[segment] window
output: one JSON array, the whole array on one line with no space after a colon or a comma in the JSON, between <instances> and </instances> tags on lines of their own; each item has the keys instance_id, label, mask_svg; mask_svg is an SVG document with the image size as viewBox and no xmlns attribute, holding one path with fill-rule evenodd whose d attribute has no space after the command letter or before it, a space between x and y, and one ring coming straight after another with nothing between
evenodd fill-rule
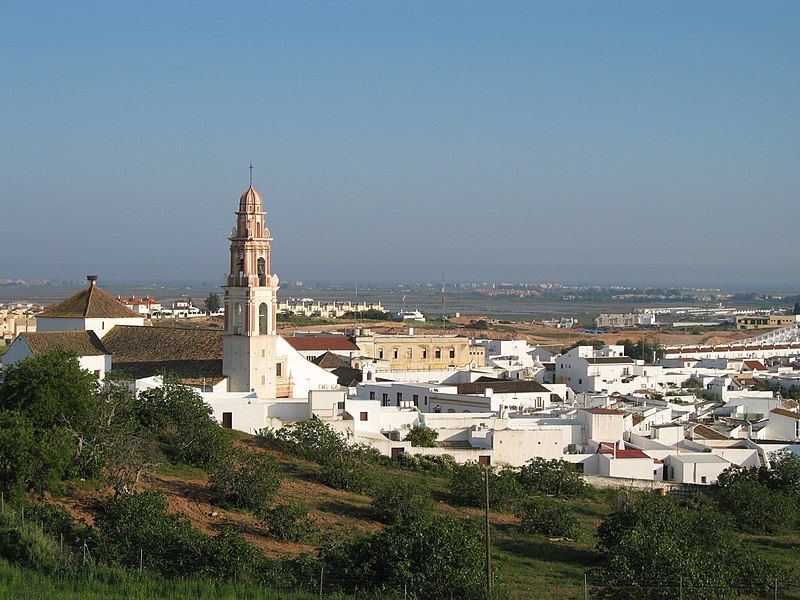
<instances>
[{"instance_id":1,"label":"window","mask_svg":"<svg viewBox=\"0 0 800 600\"><path fill-rule=\"evenodd\" d=\"M388 393L383 393L382 396L382 406L388 406L389 402L388 401Z\"/></svg>"},{"instance_id":2,"label":"window","mask_svg":"<svg viewBox=\"0 0 800 600\"><path fill-rule=\"evenodd\" d=\"M413 358L413 353L412 348L407 348L406 351L406 359L410 359L409 360Z\"/></svg>"},{"instance_id":3,"label":"window","mask_svg":"<svg viewBox=\"0 0 800 600\"><path fill-rule=\"evenodd\" d=\"M379 359L383 359L384 357L384 353L383 349L379 349L378 352L378 357Z\"/></svg>"},{"instance_id":4,"label":"window","mask_svg":"<svg viewBox=\"0 0 800 600\"><path fill-rule=\"evenodd\" d=\"M366 412L360 412L360 421L367 421L368 419L368 413Z\"/></svg>"},{"instance_id":5,"label":"window","mask_svg":"<svg viewBox=\"0 0 800 600\"><path fill-rule=\"evenodd\" d=\"M428 351L427 348L422 348L421 351L421 358L423 359L427 359L428 355Z\"/></svg>"},{"instance_id":6,"label":"window","mask_svg":"<svg viewBox=\"0 0 800 600\"><path fill-rule=\"evenodd\" d=\"M266 303L260 303L258 311L258 333L263 335L268 333L268 329L268 311Z\"/></svg>"},{"instance_id":7,"label":"window","mask_svg":"<svg viewBox=\"0 0 800 600\"><path fill-rule=\"evenodd\" d=\"M282 377L282 363L276 363L276 376L278 377Z\"/></svg>"},{"instance_id":8,"label":"window","mask_svg":"<svg viewBox=\"0 0 800 600\"><path fill-rule=\"evenodd\" d=\"M424 399L424 403L427 407L428 401L428 396L425 396Z\"/></svg>"},{"instance_id":9,"label":"window","mask_svg":"<svg viewBox=\"0 0 800 600\"><path fill-rule=\"evenodd\" d=\"M415 394L412 396L412 400L413 404L415 407L419 405L419 395Z\"/></svg>"},{"instance_id":10,"label":"window","mask_svg":"<svg viewBox=\"0 0 800 600\"><path fill-rule=\"evenodd\" d=\"M223 412L222 417L222 426L225 428L232 429L232 413L230 412Z\"/></svg>"},{"instance_id":11,"label":"window","mask_svg":"<svg viewBox=\"0 0 800 600\"><path fill-rule=\"evenodd\" d=\"M435 348L434 353L434 358L437 359L441 359L442 356L440 348Z\"/></svg>"},{"instance_id":12,"label":"window","mask_svg":"<svg viewBox=\"0 0 800 600\"><path fill-rule=\"evenodd\" d=\"M451 359L455 359L456 355L456 352L454 348L450 348L449 351L449 358Z\"/></svg>"},{"instance_id":13,"label":"window","mask_svg":"<svg viewBox=\"0 0 800 600\"><path fill-rule=\"evenodd\" d=\"M259 257L257 261L257 273L259 280L259 285L263 286L266 285L266 275L265 260L263 257Z\"/></svg>"},{"instance_id":14,"label":"window","mask_svg":"<svg viewBox=\"0 0 800 600\"><path fill-rule=\"evenodd\" d=\"M94 370L94 374L99 380L100 376L100 370Z\"/></svg>"},{"instance_id":15,"label":"window","mask_svg":"<svg viewBox=\"0 0 800 600\"><path fill-rule=\"evenodd\" d=\"M705 484L706 482L707 484L707 477L705 476L701 476L701 483Z\"/></svg>"},{"instance_id":16,"label":"window","mask_svg":"<svg viewBox=\"0 0 800 600\"><path fill-rule=\"evenodd\" d=\"M233 334L241 334L242 314L242 308L241 303L237 302L234 304L233 317Z\"/></svg>"},{"instance_id":17,"label":"window","mask_svg":"<svg viewBox=\"0 0 800 600\"><path fill-rule=\"evenodd\" d=\"M392 355L393 359L398 359L399 357L399 352L397 348L394 348L392 351Z\"/></svg>"},{"instance_id":18,"label":"window","mask_svg":"<svg viewBox=\"0 0 800 600\"><path fill-rule=\"evenodd\" d=\"M374 400L376 395L374 391L370 391L369 394L369 398L370 400Z\"/></svg>"},{"instance_id":19,"label":"window","mask_svg":"<svg viewBox=\"0 0 800 600\"><path fill-rule=\"evenodd\" d=\"M366 376L366 380L368 381L372 381L372 374L371 372L367 372Z\"/></svg>"},{"instance_id":20,"label":"window","mask_svg":"<svg viewBox=\"0 0 800 600\"><path fill-rule=\"evenodd\" d=\"M397 399L398 405L401 401L402 403L403 396L402 392L397 392L396 397L397 395Z\"/></svg>"}]
</instances>

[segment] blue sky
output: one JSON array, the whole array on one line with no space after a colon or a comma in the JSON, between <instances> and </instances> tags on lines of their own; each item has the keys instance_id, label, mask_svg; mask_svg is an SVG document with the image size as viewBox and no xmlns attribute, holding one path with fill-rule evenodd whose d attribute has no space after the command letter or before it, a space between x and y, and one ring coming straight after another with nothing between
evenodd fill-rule
<instances>
[{"instance_id":1,"label":"blue sky","mask_svg":"<svg viewBox=\"0 0 800 600\"><path fill-rule=\"evenodd\" d=\"M106 279L217 279L226 268L227 235L252 162L275 240L273 267L282 278L332 281L423 280L508 280L747 286L799 288L800 158L800 2L372 2L201 3L157 2L3 3L0 7L0 203L3 237L0 276L74 278L96 271Z\"/></svg>"}]
</instances>

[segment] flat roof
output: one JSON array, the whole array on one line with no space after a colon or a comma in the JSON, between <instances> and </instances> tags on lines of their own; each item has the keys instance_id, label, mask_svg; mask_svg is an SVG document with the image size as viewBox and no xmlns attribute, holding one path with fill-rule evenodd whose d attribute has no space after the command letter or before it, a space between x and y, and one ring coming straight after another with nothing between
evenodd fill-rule
<instances>
[{"instance_id":1,"label":"flat roof","mask_svg":"<svg viewBox=\"0 0 800 600\"><path fill-rule=\"evenodd\" d=\"M730 463L723 458L711 453L684 453L680 454L670 455L669 458L684 463Z\"/></svg>"}]
</instances>

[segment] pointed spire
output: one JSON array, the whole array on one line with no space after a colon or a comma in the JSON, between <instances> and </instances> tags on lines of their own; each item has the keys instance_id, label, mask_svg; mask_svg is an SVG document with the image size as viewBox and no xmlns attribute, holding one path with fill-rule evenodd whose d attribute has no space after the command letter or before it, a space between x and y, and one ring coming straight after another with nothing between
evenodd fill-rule
<instances>
[{"instance_id":1,"label":"pointed spire","mask_svg":"<svg viewBox=\"0 0 800 600\"><path fill-rule=\"evenodd\" d=\"M250 161L249 169L250 175L249 174L250 183L250 187L252 187L253 183L253 168L252 161Z\"/></svg>"}]
</instances>

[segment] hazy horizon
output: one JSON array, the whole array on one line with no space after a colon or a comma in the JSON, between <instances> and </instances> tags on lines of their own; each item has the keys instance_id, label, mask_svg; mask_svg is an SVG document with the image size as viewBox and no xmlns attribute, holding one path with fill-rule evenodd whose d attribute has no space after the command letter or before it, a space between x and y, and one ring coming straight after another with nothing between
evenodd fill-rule
<instances>
[{"instance_id":1,"label":"hazy horizon","mask_svg":"<svg viewBox=\"0 0 800 600\"><path fill-rule=\"evenodd\" d=\"M800 77L800 38L796 32L800 3L675 2L667 5L615 2L598 5L566 2L440 3L247 3L214 7L187 3L119 5L88 2L77 5L6 3L0 13L3 89L0 93L0 214L4 223L0 278L80 279L97 272L104 281L220 281L228 262L227 236L253 160L255 185L264 197L273 242L273 267L280 279L345 283L391 282L498 281L789 291L800 289L798 226L800 222Z\"/></svg>"}]
</instances>

